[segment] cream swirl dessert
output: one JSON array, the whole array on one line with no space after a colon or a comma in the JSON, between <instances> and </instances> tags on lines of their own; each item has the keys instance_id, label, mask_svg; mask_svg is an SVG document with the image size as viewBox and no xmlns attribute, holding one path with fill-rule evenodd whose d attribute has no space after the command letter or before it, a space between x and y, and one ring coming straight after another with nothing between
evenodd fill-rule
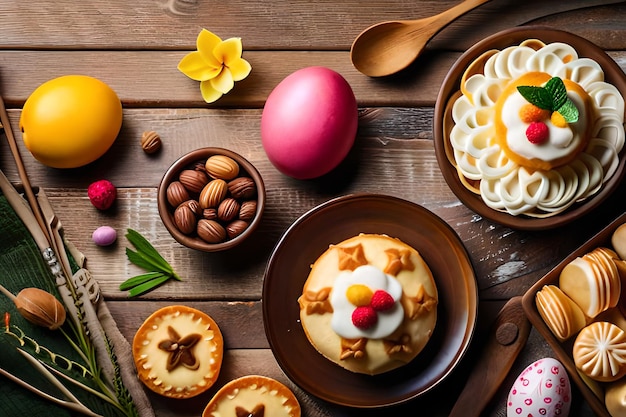
<instances>
[{"instance_id":1,"label":"cream swirl dessert","mask_svg":"<svg viewBox=\"0 0 626 417\"><path fill-rule=\"evenodd\" d=\"M385 235L361 234L336 244L332 244L314 263L298 300L300 307L300 320L307 338L319 353L331 361L353 372L368 374L379 374L407 364L419 354L430 339L436 323L438 297L436 285L430 270L420 255L415 249L399 240Z\"/></svg>"},{"instance_id":2,"label":"cream swirl dessert","mask_svg":"<svg viewBox=\"0 0 626 417\"><path fill-rule=\"evenodd\" d=\"M346 338L357 338L364 337L377 339L387 337L395 331L404 319L404 312L400 302L402 294L402 286L393 276L386 274L378 268L370 265L363 265L352 271L343 271L337 276L333 290L330 297L330 302L333 309L333 316L331 320L331 328L340 336Z\"/></svg>"},{"instance_id":3,"label":"cream swirl dessert","mask_svg":"<svg viewBox=\"0 0 626 417\"><path fill-rule=\"evenodd\" d=\"M624 143L624 100L616 87L604 81L604 72L598 63L588 58L581 58L572 46L562 43L545 44L538 40L527 40L519 45L487 52L475 60L467 69L461 80L461 94L453 102L451 112L453 124L450 133L451 154L449 158L457 169L460 179L467 188L478 194L489 207L515 215L526 215L532 217L548 217L564 211L573 204L593 196L615 172ZM521 93L523 89L533 89L530 100ZM559 108L549 106L557 102ZM561 90L552 87L559 84ZM569 106L560 106L567 101Z\"/></svg>"}]
</instances>

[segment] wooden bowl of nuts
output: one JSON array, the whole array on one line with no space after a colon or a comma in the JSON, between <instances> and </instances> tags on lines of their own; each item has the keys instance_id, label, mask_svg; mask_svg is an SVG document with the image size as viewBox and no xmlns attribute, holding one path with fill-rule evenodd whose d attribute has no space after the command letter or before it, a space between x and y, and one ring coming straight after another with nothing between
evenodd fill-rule
<instances>
[{"instance_id":1,"label":"wooden bowl of nuts","mask_svg":"<svg viewBox=\"0 0 626 417\"><path fill-rule=\"evenodd\" d=\"M251 234L259 224L265 203L265 192L264 183L260 174L252 164L240 155L227 149L206 147L195 150L176 160L166 172L158 188L158 206L159 214L166 228L175 240L187 247L207 252L227 250L239 244Z\"/></svg>"}]
</instances>

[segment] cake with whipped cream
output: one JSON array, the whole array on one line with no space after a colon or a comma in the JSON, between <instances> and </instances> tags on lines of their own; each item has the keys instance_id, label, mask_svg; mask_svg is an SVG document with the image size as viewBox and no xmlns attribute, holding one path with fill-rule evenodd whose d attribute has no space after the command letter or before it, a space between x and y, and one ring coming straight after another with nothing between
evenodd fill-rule
<instances>
[{"instance_id":1,"label":"cake with whipped cream","mask_svg":"<svg viewBox=\"0 0 626 417\"><path fill-rule=\"evenodd\" d=\"M431 337L436 324L438 296L436 284L428 266L417 250L398 239L379 234L361 234L330 246L313 264L299 300L301 323L308 339L318 352L331 361L352 372L375 375L403 366L413 360L424 348Z\"/></svg>"},{"instance_id":2,"label":"cake with whipped cream","mask_svg":"<svg viewBox=\"0 0 626 417\"><path fill-rule=\"evenodd\" d=\"M624 128L624 99L616 87L605 81L603 69L595 60L580 56L572 46L558 42L547 44L535 38L510 47L486 52L471 63L462 77L460 91L449 103L451 118L446 123L450 132L448 158L455 167L464 186L481 197L486 204L495 210L537 218L548 217L562 212L574 204L592 197L616 171L625 139Z\"/></svg>"}]
</instances>

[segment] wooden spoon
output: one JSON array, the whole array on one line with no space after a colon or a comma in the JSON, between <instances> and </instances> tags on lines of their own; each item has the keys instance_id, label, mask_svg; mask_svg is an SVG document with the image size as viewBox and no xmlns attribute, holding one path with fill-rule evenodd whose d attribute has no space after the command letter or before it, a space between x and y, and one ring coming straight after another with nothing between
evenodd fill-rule
<instances>
[{"instance_id":1,"label":"wooden spoon","mask_svg":"<svg viewBox=\"0 0 626 417\"><path fill-rule=\"evenodd\" d=\"M356 69L368 76L377 77L393 74L407 67L418 57L432 37L457 18L489 0L466 0L442 13L427 18L412 20L389 21L376 24L364 30L355 40L352 45L350 54L351 60Z\"/></svg>"}]
</instances>

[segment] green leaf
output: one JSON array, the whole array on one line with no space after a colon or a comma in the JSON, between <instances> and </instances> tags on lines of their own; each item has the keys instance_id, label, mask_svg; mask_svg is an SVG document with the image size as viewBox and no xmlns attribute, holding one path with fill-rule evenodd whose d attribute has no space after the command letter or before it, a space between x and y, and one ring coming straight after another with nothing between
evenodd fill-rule
<instances>
[{"instance_id":1,"label":"green leaf","mask_svg":"<svg viewBox=\"0 0 626 417\"><path fill-rule=\"evenodd\" d=\"M136 251L126 247L126 254L130 262L144 269L149 272L128 279L120 285L120 290L129 290L129 296L131 297L145 293L173 278L180 281L180 277L176 274L171 266L145 238L140 234L132 229L128 229L127 238L135 247Z\"/></svg>"},{"instance_id":2,"label":"green leaf","mask_svg":"<svg viewBox=\"0 0 626 417\"><path fill-rule=\"evenodd\" d=\"M123 291L144 283L154 279L162 277L167 275L160 272L151 272L142 274L128 279L121 284L120 285L119 289Z\"/></svg>"},{"instance_id":3,"label":"green leaf","mask_svg":"<svg viewBox=\"0 0 626 417\"><path fill-rule=\"evenodd\" d=\"M560 77L552 77L546 84L544 88L549 92L552 97L552 106L551 110L555 111L564 105L568 99L566 87Z\"/></svg>"},{"instance_id":4,"label":"green leaf","mask_svg":"<svg viewBox=\"0 0 626 417\"><path fill-rule=\"evenodd\" d=\"M163 277L152 280L134 287L129 291L129 297L137 296L149 291L161 285L171 278L168 276L163 276Z\"/></svg>"},{"instance_id":5,"label":"green leaf","mask_svg":"<svg viewBox=\"0 0 626 417\"><path fill-rule=\"evenodd\" d=\"M522 96L529 102L542 109L553 111L554 109L552 108L553 102L552 96L549 91L542 87L534 86L518 86L517 89Z\"/></svg>"},{"instance_id":6,"label":"green leaf","mask_svg":"<svg viewBox=\"0 0 626 417\"><path fill-rule=\"evenodd\" d=\"M171 268L167 261L163 258L157 250L139 233L132 229L127 229L126 237L137 250L143 257L152 261L155 265L159 265L162 267L159 269L167 269L171 270Z\"/></svg>"},{"instance_id":7,"label":"green leaf","mask_svg":"<svg viewBox=\"0 0 626 417\"><path fill-rule=\"evenodd\" d=\"M126 248L126 254L129 260L136 265L148 271L160 271L169 274L171 273L169 267L163 268L162 265L152 260L151 258L147 257L142 253L138 251L136 252L130 249L131 248Z\"/></svg>"},{"instance_id":8,"label":"green leaf","mask_svg":"<svg viewBox=\"0 0 626 417\"><path fill-rule=\"evenodd\" d=\"M578 121L579 117L579 112L575 104L568 98L565 103L560 107L556 111L561 114L567 123L574 123Z\"/></svg>"}]
</instances>

